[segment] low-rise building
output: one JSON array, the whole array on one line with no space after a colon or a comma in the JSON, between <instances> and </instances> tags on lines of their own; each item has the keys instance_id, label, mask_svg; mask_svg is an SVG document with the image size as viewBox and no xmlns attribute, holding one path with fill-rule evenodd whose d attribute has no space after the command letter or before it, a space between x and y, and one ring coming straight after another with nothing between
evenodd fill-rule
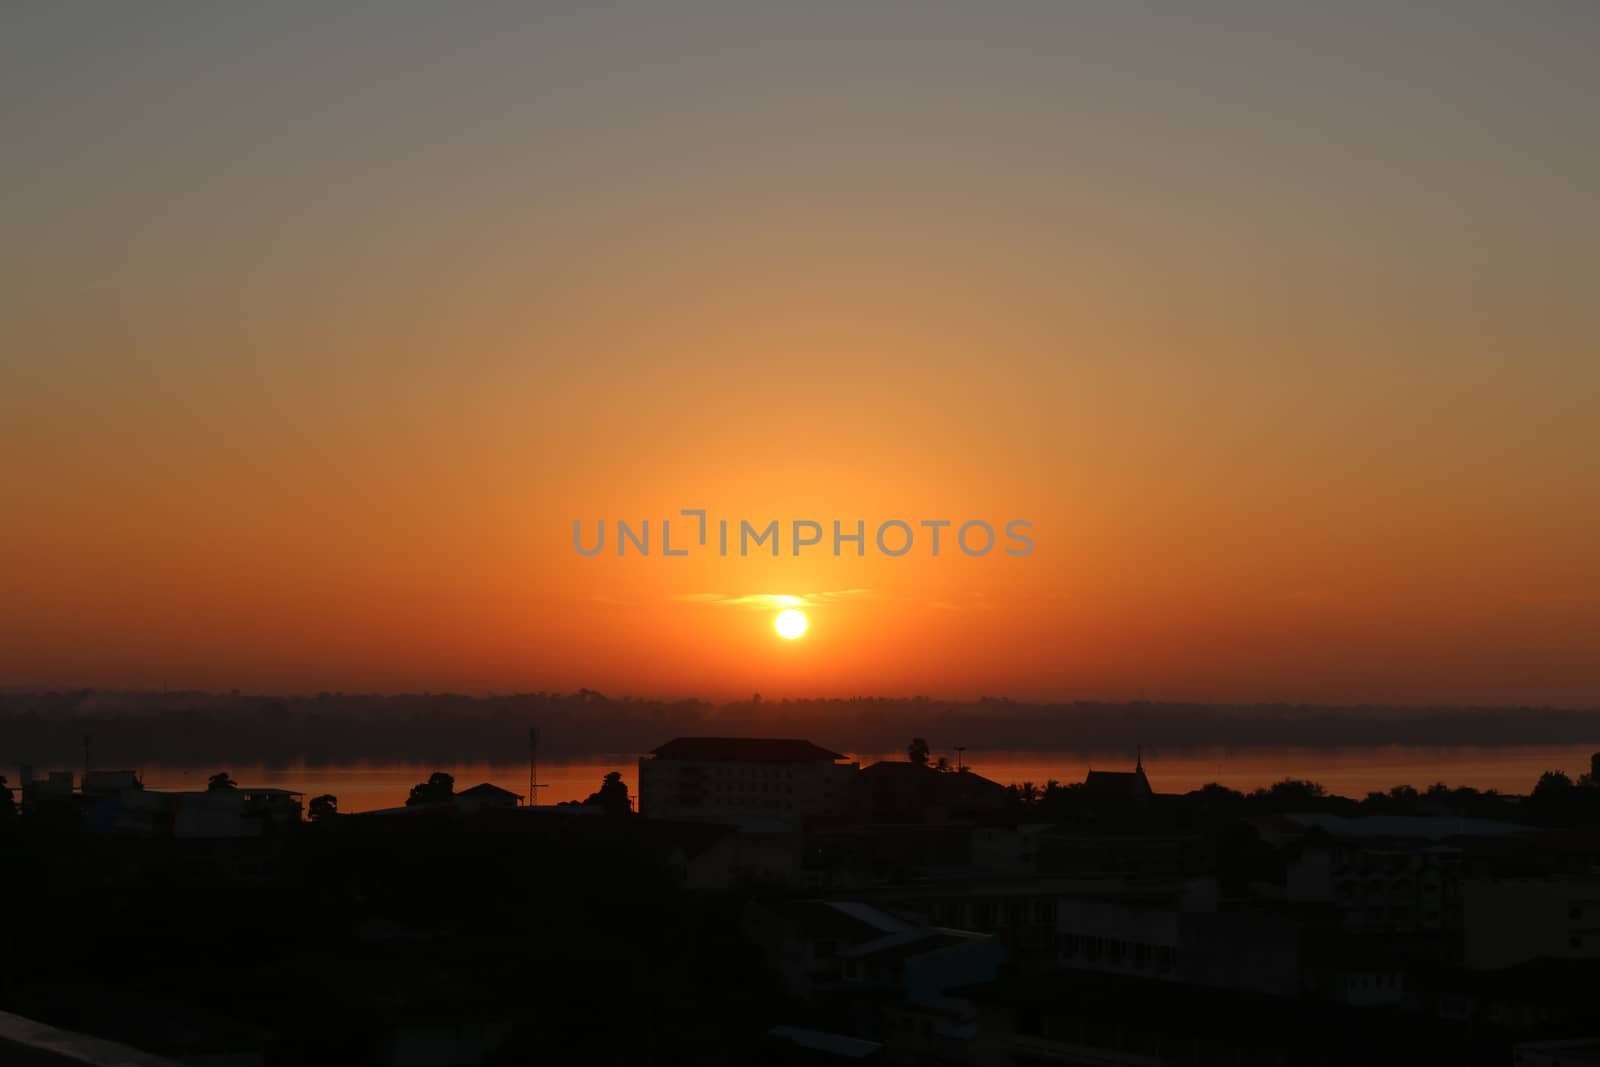
<instances>
[{"instance_id":1,"label":"low-rise building","mask_svg":"<svg viewBox=\"0 0 1600 1067\"><path fill-rule=\"evenodd\" d=\"M1132 810L1142 809L1151 803L1155 795L1142 764L1142 753L1136 759L1135 768L1131 771L1090 770L1081 786L1083 798L1093 806L1098 808Z\"/></svg>"},{"instance_id":2,"label":"low-rise building","mask_svg":"<svg viewBox=\"0 0 1600 1067\"><path fill-rule=\"evenodd\" d=\"M938 821L958 816L997 811L1004 807L1007 795L1005 787L970 770L940 770L923 763L907 761L879 761L862 769L853 782L855 814L861 819L872 821Z\"/></svg>"},{"instance_id":3,"label":"low-rise building","mask_svg":"<svg viewBox=\"0 0 1600 1067\"><path fill-rule=\"evenodd\" d=\"M175 805L171 832L178 837L251 837L292 828L301 822L303 812L300 792L272 787L238 787L232 788L157 794L172 798Z\"/></svg>"},{"instance_id":4,"label":"low-rise building","mask_svg":"<svg viewBox=\"0 0 1600 1067\"><path fill-rule=\"evenodd\" d=\"M1462 886L1463 964L1476 969L1507 967L1537 959L1600 960L1600 876L1466 880Z\"/></svg>"},{"instance_id":5,"label":"low-rise building","mask_svg":"<svg viewBox=\"0 0 1600 1067\"><path fill-rule=\"evenodd\" d=\"M1522 1043L1514 1047L1513 1067L1593 1067L1600 1064L1600 1037L1592 1038Z\"/></svg>"},{"instance_id":6,"label":"low-rise building","mask_svg":"<svg viewBox=\"0 0 1600 1067\"><path fill-rule=\"evenodd\" d=\"M521 804L524 796L486 782L457 792L454 798L455 802L467 810L474 811L495 808L515 808Z\"/></svg>"},{"instance_id":7,"label":"low-rise building","mask_svg":"<svg viewBox=\"0 0 1600 1067\"><path fill-rule=\"evenodd\" d=\"M937 927L918 927L891 933L844 951L843 979L847 988L894 993L899 998L913 1001L934 997L954 987L994 980L1007 957L1003 944L992 935Z\"/></svg>"},{"instance_id":8,"label":"low-rise building","mask_svg":"<svg viewBox=\"0 0 1600 1067\"><path fill-rule=\"evenodd\" d=\"M915 929L915 924L870 904L848 901L797 900L753 903L746 907L741 925L746 936L758 946L786 992L795 998L810 999L820 993L839 988L843 982L846 953L853 948L874 943L887 936Z\"/></svg>"}]
</instances>

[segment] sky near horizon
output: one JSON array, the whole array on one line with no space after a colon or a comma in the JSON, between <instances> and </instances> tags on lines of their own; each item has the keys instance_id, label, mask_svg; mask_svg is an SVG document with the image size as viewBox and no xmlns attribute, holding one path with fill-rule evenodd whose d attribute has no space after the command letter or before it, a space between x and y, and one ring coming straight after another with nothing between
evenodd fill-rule
<instances>
[{"instance_id":1,"label":"sky near horizon","mask_svg":"<svg viewBox=\"0 0 1600 1067\"><path fill-rule=\"evenodd\" d=\"M1003 694L1021 698L1600 705L1600 122L1600 6L1451 4L374 5L10 4L0 14L0 287L0 682L283 689L596 689L645 695ZM765 556L578 556L571 523L659 520L699 506L715 519L866 521L868 555ZM1031 522L1032 554L881 556L870 531L888 518ZM802 597L811 629L792 643L772 633L773 596Z\"/></svg>"}]
</instances>

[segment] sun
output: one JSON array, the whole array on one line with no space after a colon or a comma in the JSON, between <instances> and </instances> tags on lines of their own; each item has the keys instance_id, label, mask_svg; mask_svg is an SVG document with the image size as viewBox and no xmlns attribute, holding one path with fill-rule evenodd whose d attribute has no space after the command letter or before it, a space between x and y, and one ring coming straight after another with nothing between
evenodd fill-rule
<instances>
[{"instance_id":1,"label":"sun","mask_svg":"<svg viewBox=\"0 0 1600 1067\"><path fill-rule=\"evenodd\" d=\"M801 611L794 609L788 609L779 613L776 617L774 625L779 635L786 639L792 640L801 637L806 631L808 627L808 621L806 617Z\"/></svg>"}]
</instances>

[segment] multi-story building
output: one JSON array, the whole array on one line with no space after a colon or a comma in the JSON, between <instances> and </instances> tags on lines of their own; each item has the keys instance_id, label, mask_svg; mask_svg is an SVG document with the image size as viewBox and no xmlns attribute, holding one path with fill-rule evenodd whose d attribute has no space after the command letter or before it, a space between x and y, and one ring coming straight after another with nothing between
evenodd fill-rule
<instances>
[{"instance_id":1,"label":"multi-story building","mask_svg":"<svg viewBox=\"0 0 1600 1067\"><path fill-rule=\"evenodd\" d=\"M639 760L639 811L655 818L712 819L738 823L764 821L796 826L806 817L844 814L851 807L851 782L860 764L803 739L689 737L672 740Z\"/></svg>"}]
</instances>

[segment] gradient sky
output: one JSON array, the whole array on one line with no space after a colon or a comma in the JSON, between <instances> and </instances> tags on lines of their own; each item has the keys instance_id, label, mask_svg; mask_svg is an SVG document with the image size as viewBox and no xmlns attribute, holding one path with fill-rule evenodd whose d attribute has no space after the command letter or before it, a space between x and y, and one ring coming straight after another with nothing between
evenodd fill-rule
<instances>
[{"instance_id":1,"label":"gradient sky","mask_svg":"<svg viewBox=\"0 0 1600 1067\"><path fill-rule=\"evenodd\" d=\"M1600 694L1600 5L1431 4L595 5L436 5L8 4L0 15L0 288L0 682L309 690L578 688L653 695L989 694L1061 698L1600 704ZM1030 557L578 559L571 521L659 519L696 505L733 519L1030 519L1038 548ZM712 598L814 594L808 637L778 642L767 611Z\"/></svg>"}]
</instances>

